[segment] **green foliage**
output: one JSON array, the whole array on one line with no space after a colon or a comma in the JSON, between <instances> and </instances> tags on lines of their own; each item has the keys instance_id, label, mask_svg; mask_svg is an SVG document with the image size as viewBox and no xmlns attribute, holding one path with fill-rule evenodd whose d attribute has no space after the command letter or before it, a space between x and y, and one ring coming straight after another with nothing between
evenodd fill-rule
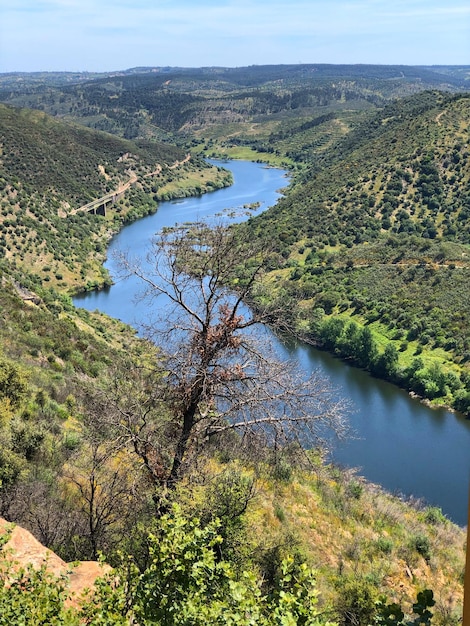
<instances>
[{"instance_id":1,"label":"green foliage","mask_svg":"<svg viewBox=\"0 0 470 626\"><path fill-rule=\"evenodd\" d=\"M391 554L394 546L393 542L390 538L384 537L380 537L377 541L377 547L382 553L387 554Z\"/></svg>"},{"instance_id":2,"label":"green foliage","mask_svg":"<svg viewBox=\"0 0 470 626\"><path fill-rule=\"evenodd\" d=\"M392 380L396 377L399 359L397 349L393 343L389 342L386 345L382 354L377 359L375 366L375 373L386 379Z\"/></svg>"},{"instance_id":3,"label":"green foliage","mask_svg":"<svg viewBox=\"0 0 470 626\"><path fill-rule=\"evenodd\" d=\"M49 283L74 289L92 288L104 285L110 279L100 265L104 258L105 245L110 231L119 229L123 224L154 212L157 207L157 190L175 175L170 165L185 162L186 153L180 148L155 141L144 140L133 142L55 119L43 113L0 105L0 128L4 139L2 162L5 184L0 189L0 210L5 218L0 225L0 257L11 251L13 263L45 284ZM110 198L106 211L96 215L80 209L90 202L106 196ZM187 171L211 171L215 169L196 157L181 169ZM214 185L223 184L215 172L209 177ZM115 192L129 187L124 199ZM23 283L23 277L20 273L16 278Z\"/></svg>"},{"instance_id":4,"label":"green foliage","mask_svg":"<svg viewBox=\"0 0 470 626\"><path fill-rule=\"evenodd\" d=\"M2 442L3 446L0 450L0 489L14 484L27 469L26 460L19 454L10 448L10 442L6 442L4 438Z\"/></svg>"},{"instance_id":5,"label":"green foliage","mask_svg":"<svg viewBox=\"0 0 470 626\"><path fill-rule=\"evenodd\" d=\"M203 511L199 514L204 524L217 518L220 524L219 531L226 545L228 537L232 539L240 532L243 525L242 516L245 512L249 503L254 496L254 478L236 467L228 467L222 474L214 478L206 493Z\"/></svg>"},{"instance_id":6,"label":"green foliage","mask_svg":"<svg viewBox=\"0 0 470 626\"><path fill-rule=\"evenodd\" d=\"M316 326L316 334L324 347L353 362L358 366L376 373L380 369L383 374L391 374L395 372L396 355L394 349L390 348L380 356L375 340L369 327L365 326L361 327L353 321L347 324L343 318L331 317Z\"/></svg>"},{"instance_id":7,"label":"green foliage","mask_svg":"<svg viewBox=\"0 0 470 626\"><path fill-rule=\"evenodd\" d=\"M371 623L376 612L377 591L373 584L365 578L349 575L337 578L336 584L338 597L336 603L339 618L339 622L345 626L366 626Z\"/></svg>"},{"instance_id":8,"label":"green foliage","mask_svg":"<svg viewBox=\"0 0 470 626\"><path fill-rule=\"evenodd\" d=\"M424 514L424 518L427 523L435 525L448 523L448 519L445 516L440 508L431 506L425 509Z\"/></svg>"},{"instance_id":9,"label":"green foliage","mask_svg":"<svg viewBox=\"0 0 470 626\"><path fill-rule=\"evenodd\" d=\"M0 361L0 490L16 482L27 467L26 458L31 449L41 438L41 434L37 440L38 431L21 421L15 414L20 407L26 396L28 388L26 373L16 364L1 356Z\"/></svg>"},{"instance_id":10,"label":"green foliage","mask_svg":"<svg viewBox=\"0 0 470 626\"><path fill-rule=\"evenodd\" d=\"M218 532L218 521L213 522L202 528L196 520L185 519L175 505L171 513L161 518L154 533L149 536L150 562L144 571L139 571L134 563L124 558L118 571L99 584L95 597L83 610L89 622L95 624L127 623L131 617L141 624L148 624L192 626L211 624L230 625L250 625L319 626L327 623L318 611L314 574L306 565L295 566L292 559L284 559L277 584L268 595L262 595L261 584L254 572L245 571L236 576L229 562L217 558L217 547L222 540Z\"/></svg>"},{"instance_id":11,"label":"green foliage","mask_svg":"<svg viewBox=\"0 0 470 626\"><path fill-rule=\"evenodd\" d=\"M396 603L386 604L386 600L382 599L377 603L377 614L373 623L379 626L430 626L433 615L429 609L434 606L435 603L432 591L427 589L418 593L417 600L413 605L413 612L416 616L412 620L412 616L407 619L400 605Z\"/></svg>"},{"instance_id":12,"label":"green foliage","mask_svg":"<svg viewBox=\"0 0 470 626\"><path fill-rule=\"evenodd\" d=\"M467 231L469 196L468 174L458 170L449 152L460 154L462 149L460 128L469 128L468 94L456 97L430 92L393 102L364 120L342 140L294 180L291 191L274 208L240 226L244 236L253 238L269 229L285 270L295 260L296 266L287 279L277 270L272 273L275 296L288 286L289 295L302 303L297 309L299 327L309 324L311 332L325 347L386 378L405 386L430 399L445 398L445 403L467 409L467 391L459 390L459 381L450 381L428 367L413 380L400 372L401 353L398 359L392 347L372 360L365 345L361 350L358 328L350 325L339 342L339 326L330 325L330 320L308 319L306 312L320 308L333 317L341 314L344 325L352 322L361 327L373 322L380 325L384 336L402 333L396 348L405 353L415 341L414 349L433 356L436 362L455 361L462 374L467 370L470 352L468 283L470 276L466 245L470 239ZM308 241L312 251L299 260L297 250ZM429 132L438 119L439 132Z\"/></svg>"},{"instance_id":13,"label":"green foliage","mask_svg":"<svg viewBox=\"0 0 470 626\"><path fill-rule=\"evenodd\" d=\"M0 402L7 402L12 409L18 408L25 395L27 388L27 378L25 372L17 365L4 358L0 358Z\"/></svg>"},{"instance_id":14,"label":"green foliage","mask_svg":"<svg viewBox=\"0 0 470 626\"><path fill-rule=\"evenodd\" d=\"M0 626L33 626L74 626L80 623L78 616L74 615L73 611L64 608L64 602L68 594L66 587L66 577L58 578L47 573L45 566L38 570L31 567L17 570L9 563L4 561L0 563Z\"/></svg>"},{"instance_id":15,"label":"green foliage","mask_svg":"<svg viewBox=\"0 0 470 626\"><path fill-rule=\"evenodd\" d=\"M414 549L428 562L430 561L432 553L431 548L431 543L429 538L426 534L419 533L412 537L410 545Z\"/></svg>"},{"instance_id":16,"label":"green foliage","mask_svg":"<svg viewBox=\"0 0 470 626\"><path fill-rule=\"evenodd\" d=\"M159 162L173 162L184 157L184 152L176 147L155 142L142 142L138 144L79 126L58 121L43 113L17 109L0 105L0 125L4 139L4 149L8 149L3 162L5 174L9 177L13 177L28 191L36 190L41 194L46 191L59 193L76 206L104 195L120 177L126 178L125 171L129 166L129 160L119 158L125 154L135 155L131 159L142 161L150 167ZM108 174L108 179L101 174L98 165L104 166Z\"/></svg>"},{"instance_id":17,"label":"green foliage","mask_svg":"<svg viewBox=\"0 0 470 626\"><path fill-rule=\"evenodd\" d=\"M456 410L468 415L470 412L470 392L465 389L458 389L454 396L454 400L453 405Z\"/></svg>"},{"instance_id":18,"label":"green foliage","mask_svg":"<svg viewBox=\"0 0 470 626\"><path fill-rule=\"evenodd\" d=\"M324 345L328 349L334 349L338 345L343 333L345 324L344 320L340 318L330 317L321 325L319 333Z\"/></svg>"},{"instance_id":19,"label":"green foliage","mask_svg":"<svg viewBox=\"0 0 470 626\"><path fill-rule=\"evenodd\" d=\"M470 356L467 286L469 279L465 248L457 245L469 242L468 154L463 139L468 123L468 94L452 95L428 89L445 85L450 92L463 86L457 74L420 68L333 66L304 66L221 69L214 75L204 69L179 69L159 75L145 70L70 84L64 93L62 79L43 76L51 87L22 91L21 84L36 84L37 77L24 78L15 86L7 76L0 80L9 85L2 97L129 137L147 137L132 142L77 126L66 126L41 113L1 107L0 114L10 150L4 149L3 223L0 244L26 266L41 244L50 272L40 271L41 281L70 283L70 273L79 266L81 286L92 289L106 282L93 258L102 257L104 242L99 240L107 221L97 216L57 216L89 198L98 196L122 181L129 164L141 174L141 182L116 209L112 222L115 228L155 209L155 198L183 195L174 170L165 167L157 178L144 182L151 165L182 159L182 150L168 144L168 140L230 149L247 147L297 164L298 173L291 188L279 205L242 227L247 239L269 230L279 257L289 267L291 252L308 241L312 252L291 272L289 288L281 299L307 299L310 306L332 314L347 311L361 327L365 319L407 331L406 341L417 341L421 351L444 350L464 369ZM433 399L443 397L461 411L468 403L464 393L427 376L417 379L417 392ZM376 361L374 373L400 383L391 353ZM345 355L361 367L373 370L367 346L357 350L343 346ZM188 138L188 128L198 127L198 138ZM193 180L190 193L200 193L201 184ZM412 88L421 93L397 99ZM55 198L45 202L43 190ZM360 338L351 336L351 345ZM164 185L172 177L172 187Z\"/></svg>"},{"instance_id":20,"label":"green foliage","mask_svg":"<svg viewBox=\"0 0 470 626\"><path fill-rule=\"evenodd\" d=\"M156 200L205 191L199 179L181 187L177 171L165 167L187 153L169 141L207 151L236 151L291 164L295 173L291 188L279 205L239 229L248 241L268 231L275 249L266 265L270 293L293 324L297 321L328 349L358 365L427 397L451 403L462 412L470 411L468 364L470 357L467 245L470 241L469 156L465 144L469 121L468 97L429 91L402 99L397 96L435 86L455 90L463 84L453 75L417 68L341 66L272 66L234 69L123 73L119 76L88 76L86 83L78 75L0 77L0 98L77 120L95 130L64 124L41 113L0 106L3 147L0 183L0 268L5 278L0 299L3 321L0 332L6 358L0 360L0 492L2 508L13 507L45 531L71 523L64 551L77 547L84 532L78 520L78 498L55 493L57 511L47 486L58 485L61 465L83 459L83 418L73 397L79 395L70 376L97 384L106 364L118 360L110 344L119 344L122 330L83 312L73 313L70 301L47 287L87 286L90 290L110 281L98 265L107 247L104 234L156 209ZM131 557L121 557L118 572L99 584L95 600L79 615L88 624L128 624L131 617L143 624L321 624L312 571L278 552L269 582L265 572L251 567L245 551L240 559L239 545L245 538L244 506L252 494L252 483L243 472L227 471L205 491L205 503L192 504L202 522L184 517L176 508L155 526L145 553L143 540ZM8 570L12 585L1 588L0 623L75 623L63 608L64 582L27 570L18 579ZM375 623L377 572L374 578L346 575L338 585L342 623ZM375 542L371 554L389 557L402 544L412 556L435 562L437 549L432 534L443 515L431 508L421 514L419 525L405 540L386 535ZM349 481L341 488L323 486L341 519L367 517L366 492L358 481ZM127 181L130 166L141 179L106 217L73 213L73 209ZM410 622L399 606L380 604L378 624L428 624L432 595L425 591L414 607L418 617ZM142 528L149 522L142 509L151 508L151 491L137 480L132 485L141 500ZM280 462L270 475L282 489L292 482L291 467ZM289 504L277 499L274 511L284 530L289 527ZM27 288L35 294L35 305L24 306L13 291ZM452 372L428 355L444 352L458 367ZM146 178L157 162L162 165L161 175ZM377 523L395 519L392 506ZM188 136L191 127L198 127L198 138ZM15 290L8 284L11 276L18 281ZM377 325L384 339L374 340ZM158 471L154 457L146 459ZM52 532L48 540L61 542Z\"/></svg>"},{"instance_id":21,"label":"green foliage","mask_svg":"<svg viewBox=\"0 0 470 626\"><path fill-rule=\"evenodd\" d=\"M364 488L362 484L360 482L353 480L353 481L349 482L347 486L347 493L353 498L359 500L361 497L363 493Z\"/></svg>"}]
</instances>

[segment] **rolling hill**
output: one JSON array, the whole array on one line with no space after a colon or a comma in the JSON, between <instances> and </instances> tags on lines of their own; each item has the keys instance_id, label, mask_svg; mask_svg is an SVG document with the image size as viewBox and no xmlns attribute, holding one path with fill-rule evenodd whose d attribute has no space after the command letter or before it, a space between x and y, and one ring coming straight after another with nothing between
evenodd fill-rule
<instances>
[{"instance_id":1,"label":"rolling hill","mask_svg":"<svg viewBox=\"0 0 470 626\"><path fill-rule=\"evenodd\" d=\"M306 65L239 68L140 68L106 75L50 74L0 76L0 175L0 344L0 515L25 527L66 562L94 558L101 549L113 566L126 554L125 567L144 573L152 558L148 540L156 529L155 486L149 482L145 464L158 472L158 460L143 445L140 459L134 456L130 417L143 416L143 426L173 442L179 427L168 418L173 398L161 392L160 352L115 319L73 308L68 295L75 290L102 286L109 279L101 268L108 237L125 223L157 209L158 199L203 192L230 183L224 171L204 165L198 154L254 158L290 168L293 182L277 206L239 227L238 234L251 240L268 234L272 246L260 291L252 294L253 303L274 304L298 334L353 363L429 399L467 412L470 408L469 261L470 247L469 122L468 68L430 68ZM323 463L321 452L305 456L294 446L273 450L247 440L212 438L172 497L181 508L173 528L194 528L196 538L219 516L223 546L217 553L233 571L260 577L262 593L276 591L286 554L297 567L305 561L316 568L323 615L346 623L371 620L382 592L410 611L416 592L430 586L435 592L435 625L459 623L465 536L434 507L416 508L347 472ZM118 191L123 194L97 214L82 207ZM126 436L101 420L115 409ZM0 600L12 607L9 585L2 586ZM174 581L174 550L165 565ZM27 598L22 589L15 602Z\"/></svg>"},{"instance_id":2,"label":"rolling hill","mask_svg":"<svg viewBox=\"0 0 470 626\"><path fill-rule=\"evenodd\" d=\"M367 327L382 350L390 342L396 349L396 367L389 377L423 396L445 402L451 401L457 391L457 408L467 410L470 350L470 303L468 299L470 198L468 129L470 121L470 99L467 95L451 96L436 92L425 92L389 104L350 133L331 150L319 155L275 208L252 220L244 228L248 237L269 231L281 260L268 276L267 281L279 299L298 303L287 309L297 311L295 322L322 345L372 371L377 354L373 351L366 360L356 359L354 343L348 347L343 331L352 322L351 333ZM344 325L334 341L324 335L333 316ZM381 364L374 373L386 375ZM442 364L448 380L439 369Z\"/></svg>"},{"instance_id":3,"label":"rolling hill","mask_svg":"<svg viewBox=\"0 0 470 626\"><path fill-rule=\"evenodd\" d=\"M170 180L185 178L181 193L190 185L191 172L204 172L203 177L197 176L198 192L203 192L207 183L211 189L228 183L218 171L197 158L190 160L181 148L153 141L132 142L106 133L56 119L42 112L0 105L1 154L0 201L0 256L27 274L35 273L40 281L70 289L102 284L106 277L100 265L104 258L106 241L123 223L156 210L160 189L167 189ZM84 206L105 196L112 197L108 202L108 211L101 210L102 215L91 214Z\"/></svg>"}]
</instances>

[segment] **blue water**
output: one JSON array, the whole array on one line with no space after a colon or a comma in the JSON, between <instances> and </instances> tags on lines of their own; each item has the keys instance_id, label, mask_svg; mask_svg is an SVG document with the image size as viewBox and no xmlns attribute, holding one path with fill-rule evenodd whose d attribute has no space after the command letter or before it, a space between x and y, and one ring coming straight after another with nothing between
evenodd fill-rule
<instances>
[{"instance_id":1,"label":"blue water","mask_svg":"<svg viewBox=\"0 0 470 626\"><path fill-rule=\"evenodd\" d=\"M309 346L287 346L269 332L277 351L298 361L307 373L317 368L329 379L339 395L351 401L350 424L355 436L344 442L338 442L333 453L334 461L348 467L357 467L361 475L395 493L420 498L428 504L441 507L444 513L458 524L466 525L468 486L470 475L470 421L446 410L432 410L413 399L404 391L388 383L372 378L367 374ZM74 300L75 305L90 310L97 309L134 326L138 329L148 316L155 316L148 306L135 301L141 286L135 279L119 280L117 265L112 255L118 250L141 257L145 256L153 235L163 227L200 219L217 219L223 212L235 210L241 220L254 212L243 209L244 205L260 202L260 212L274 205L280 194L279 190L289 184L285 172L253 163L236 161L220 164L233 172L235 185L200 197L161 203L156 214L142 219L124 228L110 243L106 266L116 282L111 288L78 296Z\"/></svg>"}]
</instances>

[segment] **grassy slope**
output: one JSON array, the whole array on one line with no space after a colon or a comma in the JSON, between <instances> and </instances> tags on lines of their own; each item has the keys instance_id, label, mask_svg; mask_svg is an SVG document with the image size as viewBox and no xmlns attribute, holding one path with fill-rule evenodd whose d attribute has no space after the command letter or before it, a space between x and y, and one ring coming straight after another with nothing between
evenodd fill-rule
<instances>
[{"instance_id":1,"label":"grassy slope","mask_svg":"<svg viewBox=\"0 0 470 626\"><path fill-rule=\"evenodd\" d=\"M344 577L367 581L393 599L408 604L416 591L427 587L435 590L441 614L449 610L458 616L462 597L460 574L463 562L464 533L441 518L435 509L423 509L419 512L413 510L407 505L372 485L360 482L355 477L324 466L318 473L298 474L290 481L269 481L259 492L259 504L250 511L250 519L262 538L268 533L274 545L276 539L289 545L289 540L314 563L319 573L319 584L325 597L335 597L336 584ZM423 545L429 545L429 552L420 550L419 543L424 536Z\"/></svg>"},{"instance_id":2,"label":"grassy slope","mask_svg":"<svg viewBox=\"0 0 470 626\"><path fill-rule=\"evenodd\" d=\"M211 487L224 475L229 477L231 473L256 476L254 497L238 530L239 538L232 538L232 545L238 546L237 560L262 558L262 566L269 568L269 558L275 562L278 554L290 553L312 564L318 572L318 585L324 601L336 601L344 580L364 581L375 592L380 592L408 607L419 589L432 588L437 599L436 614L442 624L450 616L453 620L461 611L465 532L448 521L434 508L415 508L350 473L326 466L313 457L309 470L292 468L288 459L278 467L260 464L252 471L251 463L241 464L229 448L223 455L224 463L209 458L205 465L202 459L193 481L181 490L181 503L188 514L196 513L200 503L210 502ZM58 459L67 459L71 451L77 454L80 438L75 408L78 397L77 381L91 380L104 375L109 364L117 360L123 352L145 353L147 349L134 335L132 330L100 314L76 310L65 301L33 304L22 301L13 288L6 286L0 299L2 318L0 337L3 358L11 359L28 376L28 388L24 402L15 419L15 432L22 432L22 445L34 432L40 436L35 441L36 452L22 466L22 481L33 481L57 467ZM37 532L26 517L17 521ZM41 463L47 463L46 469L41 469Z\"/></svg>"},{"instance_id":3,"label":"grassy slope","mask_svg":"<svg viewBox=\"0 0 470 626\"><path fill-rule=\"evenodd\" d=\"M39 282L66 289L102 284L106 277L101 269L107 238L125 222L156 210L161 187L168 196L184 193L190 187L199 192L225 184L221 172L197 160L185 161L186 153L176 146L147 141L133 142L80 126L59 121L41 112L0 106L0 126L2 137L0 157L2 168L0 180L0 253L9 264L39 276ZM79 207L125 185L130 180L136 181L125 195L103 217L76 211Z\"/></svg>"}]
</instances>

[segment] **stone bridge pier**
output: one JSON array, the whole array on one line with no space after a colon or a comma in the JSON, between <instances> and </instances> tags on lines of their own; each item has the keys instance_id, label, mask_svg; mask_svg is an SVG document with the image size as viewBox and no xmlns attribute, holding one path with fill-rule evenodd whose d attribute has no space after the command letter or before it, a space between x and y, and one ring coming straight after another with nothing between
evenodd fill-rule
<instances>
[{"instance_id":1,"label":"stone bridge pier","mask_svg":"<svg viewBox=\"0 0 470 626\"><path fill-rule=\"evenodd\" d=\"M88 213L94 214L95 215L99 215L106 216L107 208L111 207L123 193L117 193L108 198L96 203L88 209Z\"/></svg>"}]
</instances>

